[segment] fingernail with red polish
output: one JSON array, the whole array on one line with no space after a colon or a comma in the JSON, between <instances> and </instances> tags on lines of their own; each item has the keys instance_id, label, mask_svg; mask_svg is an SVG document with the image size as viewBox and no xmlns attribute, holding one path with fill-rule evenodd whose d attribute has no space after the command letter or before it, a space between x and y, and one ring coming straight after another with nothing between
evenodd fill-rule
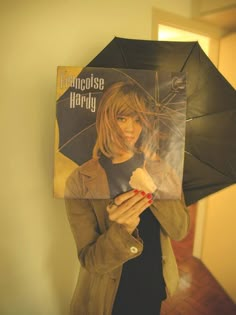
<instances>
[{"instance_id":1,"label":"fingernail with red polish","mask_svg":"<svg viewBox=\"0 0 236 315\"><path fill-rule=\"evenodd\" d=\"M149 200L148 203L151 204L153 203L153 200Z\"/></svg>"},{"instance_id":2,"label":"fingernail with red polish","mask_svg":"<svg viewBox=\"0 0 236 315\"><path fill-rule=\"evenodd\" d=\"M152 197L152 194L150 193L149 193L145 196L149 199L153 198Z\"/></svg>"},{"instance_id":3,"label":"fingernail with red polish","mask_svg":"<svg viewBox=\"0 0 236 315\"><path fill-rule=\"evenodd\" d=\"M132 192L134 192L136 194L140 191L136 189Z\"/></svg>"},{"instance_id":4,"label":"fingernail with red polish","mask_svg":"<svg viewBox=\"0 0 236 315\"><path fill-rule=\"evenodd\" d=\"M141 193L144 197L146 194L144 191L141 191Z\"/></svg>"}]
</instances>

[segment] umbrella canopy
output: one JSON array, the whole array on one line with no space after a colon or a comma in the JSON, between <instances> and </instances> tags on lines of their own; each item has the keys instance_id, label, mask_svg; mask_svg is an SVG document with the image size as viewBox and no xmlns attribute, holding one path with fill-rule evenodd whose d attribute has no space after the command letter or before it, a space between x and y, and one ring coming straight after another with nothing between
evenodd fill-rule
<instances>
[{"instance_id":1,"label":"umbrella canopy","mask_svg":"<svg viewBox=\"0 0 236 315\"><path fill-rule=\"evenodd\" d=\"M235 89L230 85L205 54L197 42L170 42L126 39L116 37L87 65L90 67L107 67L141 69L176 72L185 72L187 79L187 114L185 154L183 184L183 188L187 205L191 204L208 195L235 183L236 183L236 96Z\"/></svg>"}]
</instances>

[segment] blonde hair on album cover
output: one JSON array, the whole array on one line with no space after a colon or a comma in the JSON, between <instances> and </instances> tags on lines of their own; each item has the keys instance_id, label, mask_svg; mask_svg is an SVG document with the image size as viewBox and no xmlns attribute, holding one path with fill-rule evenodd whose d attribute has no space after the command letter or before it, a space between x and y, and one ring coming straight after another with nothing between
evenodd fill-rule
<instances>
[{"instance_id":1,"label":"blonde hair on album cover","mask_svg":"<svg viewBox=\"0 0 236 315\"><path fill-rule=\"evenodd\" d=\"M155 106L155 101L147 92L134 82L130 81L113 83L107 90L106 90L101 99L99 105L96 119L97 139L93 152L93 157L98 158L100 153L104 154L106 157L111 158L123 151L130 150L129 146L125 143L122 132L118 124L117 119L118 116L124 116L137 117L142 128L142 131L140 137L135 146L136 151L143 152L147 155L156 154L159 141L159 137L157 125L158 123L158 116L156 110L154 113L153 109Z\"/></svg>"}]
</instances>

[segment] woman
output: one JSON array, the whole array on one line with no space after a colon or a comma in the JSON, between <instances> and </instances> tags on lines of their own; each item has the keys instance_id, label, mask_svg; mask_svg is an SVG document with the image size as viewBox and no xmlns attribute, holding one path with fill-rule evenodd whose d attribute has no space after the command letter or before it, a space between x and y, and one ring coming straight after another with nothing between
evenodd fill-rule
<instances>
[{"instance_id":1,"label":"woman","mask_svg":"<svg viewBox=\"0 0 236 315\"><path fill-rule=\"evenodd\" d=\"M188 213L183 201L171 199L179 193L180 185L178 179L170 168L156 155L157 149L153 144L158 142L158 135L153 128L156 122L156 117L153 113L149 98L140 87L131 82L120 82L111 86L103 96L100 103L96 123L98 136L92 159L76 169L67 181L65 199L68 216L77 246L78 254L81 265L80 275L71 306L71 314L82 315L122 315L137 314L156 315L160 313L161 301L166 298L166 291L172 294L176 288L178 281L178 273L169 238L180 239L185 236L188 228ZM132 180L137 169L144 169L145 179L143 185L139 183L138 189L134 189L138 180Z\"/></svg>"}]
</instances>

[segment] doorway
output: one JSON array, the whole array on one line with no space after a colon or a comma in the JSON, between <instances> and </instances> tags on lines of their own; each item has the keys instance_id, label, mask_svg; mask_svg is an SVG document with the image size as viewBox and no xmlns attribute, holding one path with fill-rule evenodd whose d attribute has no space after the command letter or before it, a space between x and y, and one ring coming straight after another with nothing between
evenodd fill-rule
<instances>
[{"instance_id":1,"label":"doorway","mask_svg":"<svg viewBox=\"0 0 236 315\"><path fill-rule=\"evenodd\" d=\"M190 226L189 233L183 241L179 242L172 241L173 248L177 261L180 262L193 256L200 258L202 249L202 239L203 229L205 217L205 213L202 209L202 205L200 201L200 207L198 203L194 204L188 207L190 216ZM166 24L162 23L158 23L157 28L156 39L164 41L198 41L201 47L205 53L209 56L211 45L211 38L202 34L187 30L180 27L176 27Z\"/></svg>"}]
</instances>

